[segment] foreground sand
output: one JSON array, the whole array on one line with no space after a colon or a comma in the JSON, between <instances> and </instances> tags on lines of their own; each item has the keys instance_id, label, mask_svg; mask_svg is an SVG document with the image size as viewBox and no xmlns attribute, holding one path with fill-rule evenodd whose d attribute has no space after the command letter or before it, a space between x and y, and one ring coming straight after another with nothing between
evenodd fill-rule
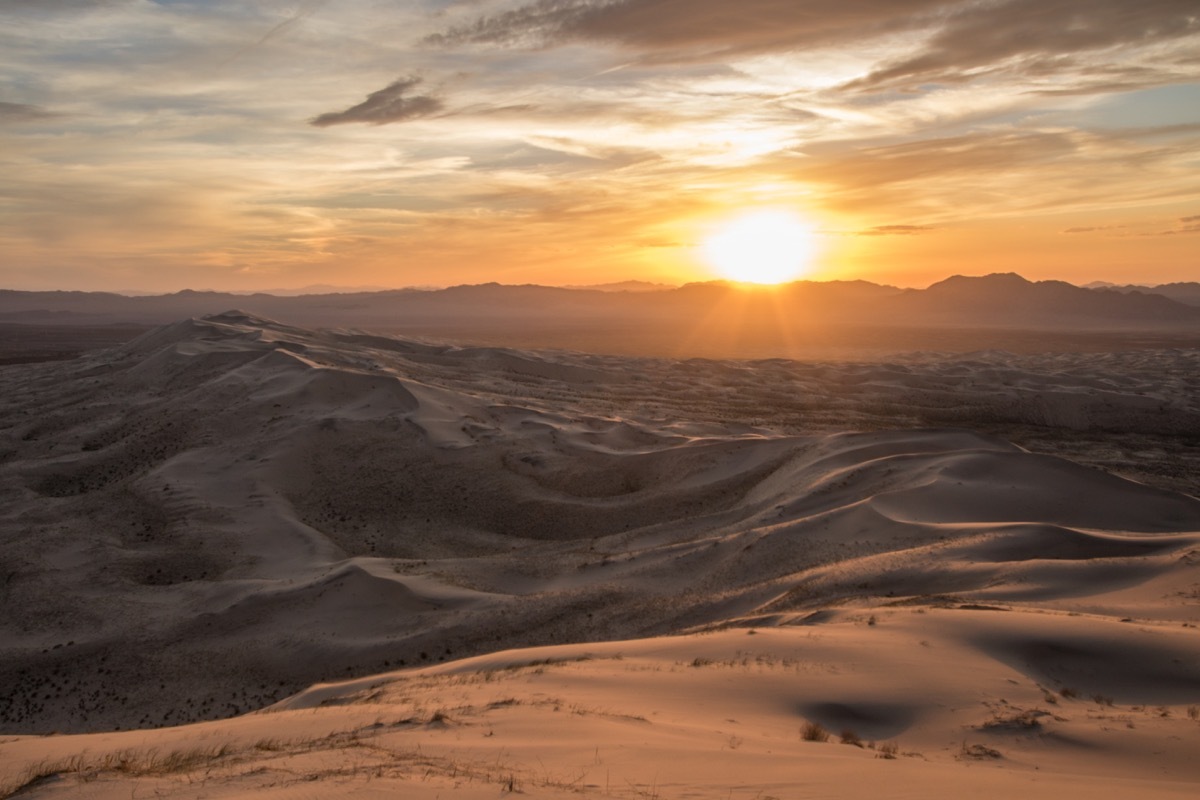
<instances>
[{"instance_id":1,"label":"foreground sand","mask_svg":"<svg viewBox=\"0 0 1200 800\"><path fill-rule=\"evenodd\" d=\"M512 791L536 797L880 797L964 796L1051 798L1067 795L1106 798L1194 797L1200 782L1195 743L1200 739L1199 700L1200 643L1193 629L1060 614L961 609L881 609L873 613L834 613L780 627L735 629L706 635L508 651L432 668L315 687L267 710L239 718L156 731L44 738L24 737L0 741L0 779L36 797L497 797ZM800 731L810 721L834 733L827 742L806 741Z\"/></svg>"},{"instance_id":2,"label":"foreground sand","mask_svg":"<svg viewBox=\"0 0 1200 800\"><path fill-rule=\"evenodd\" d=\"M5 568L0 644L0 788L33 796L327 796L449 793L677 797L879 796L950 796L973 786L994 796L1048 796L1074 790L1104 797L1195 795L1200 773L1189 761L1200 731L1200 501L1191 496L1187 438L1200 431L1200 354L1190 350L1018 358L997 352L953 360L925 355L868 364L674 361L449 347L345 332L311 332L234 313L160 328L122 348L76 361L0 368L0 552ZM980 430L979 422L1027 427L1076 462L1031 452ZM802 740L808 722L833 732L831 743ZM1077 462L1111 465L1159 486L1126 479ZM836 743L845 730L865 746Z\"/></svg>"}]
</instances>

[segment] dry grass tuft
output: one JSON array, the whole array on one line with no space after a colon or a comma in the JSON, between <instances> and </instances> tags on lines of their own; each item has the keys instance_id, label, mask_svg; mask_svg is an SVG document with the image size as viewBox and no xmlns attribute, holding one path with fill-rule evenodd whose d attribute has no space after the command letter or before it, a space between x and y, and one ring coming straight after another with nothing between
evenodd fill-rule
<instances>
[{"instance_id":1,"label":"dry grass tuft","mask_svg":"<svg viewBox=\"0 0 1200 800\"><path fill-rule=\"evenodd\" d=\"M855 746L860 748L864 747L864 743L857 733L849 729L841 731L840 738L840 743Z\"/></svg>"},{"instance_id":2,"label":"dry grass tuft","mask_svg":"<svg viewBox=\"0 0 1200 800\"><path fill-rule=\"evenodd\" d=\"M983 731L1012 731L1016 732L1041 730L1042 726L1041 719L1051 716L1049 712L1038 709L1025 710L1003 715L997 715L979 727Z\"/></svg>"},{"instance_id":3,"label":"dry grass tuft","mask_svg":"<svg viewBox=\"0 0 1200 800\"><path fill-rule=\"evenodd\" d=\"M801 737L803 741L818 742L827 742L830 738L830 733L822 726L818 723L809 721L801 729Z\"/></svg>"},{"instance_id":4,"label":"dry grass tuft","mask_svg":"<svg viewBox=\"0 0 1200 800\"><path fill-rule=\"evenodd\" d=\"M135 777L172 775L190 772L201 766L207 766L231 754L233 750L227 743L188 750L175 750L163 753L155 749L141 750L123 750L92 758L82 753L63 759L42 761L30 766L14 785L0 787L0 800L6 800L55 778L73 776L81 782L90 782L104 773L116 773Z\"/></svg>"},{"instance_id":5,"label":"dry grass tuft","mask_svg":"<svg viewBox=\"0 0 1200 800\"><path fill-rule=\"evenodd\" d=\"M981 744L975 744L969 745L964 741L959 754L959 759L999 759L1004 757L1000 751Z\"/></svg>"}]
</instances>

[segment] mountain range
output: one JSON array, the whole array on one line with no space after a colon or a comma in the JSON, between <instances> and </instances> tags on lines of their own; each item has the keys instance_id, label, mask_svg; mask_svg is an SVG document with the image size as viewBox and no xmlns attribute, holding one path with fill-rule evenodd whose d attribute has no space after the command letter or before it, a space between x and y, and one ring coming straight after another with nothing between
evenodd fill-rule
<instances>
[{"instance_id":1,"label":"mountain range","mask_svg":"<svg viewBox=\"0 0 1200 800\"><path fill-rule=\"evenodd\" d=\"M131 296L105 292L0 290L0 321L61 323L117 321L157 324L237 307L295 324L349 325L390 323L427 317L445 322L459 315L468 320L510 318L519 320L654 319L680 314L692 316L717 310L726 303L776 309L815 321L887 323L897 325L1031 326L1050 330L1115 324L1154 327L1200 324L1200 283L1180 283L1154 287L1114 287L1084 288L1060 281L1032 282L1012 272L979 277L953 276L923 289L904 289L862 281L800 281L763 291L722 282L692 283L677 288L639 282L591 287L559 287L489 283L445 288L319 293L296 295L183 290L172 294Z\"/></svg>"},{"instance_id":2,"label":"mountain range","mask_svg":"<svg viewBox=\"0 0 1200 800\"><path fill-rule=\"evenodd\" d=\"M1130 332L1153 334L1159 346L1187 346L1200 332L1200 307L1147 290L1079 287L1060 281L1033 282L1013 273L977 277L954 276L923 289L905 289L862 281L801 281L767 289L712 281L667 288L637 283L627 290L608 286L576 288L489 283L445 288L329 293L288 296L186 290L166 295L132 296L104 292L0 290L0 323L91 326L117 324L157 325L234 309L289 324L311 327L354 328L437 339L519 347L548 347L629 354L742 358L848 356L851 349L881 351L1006 349L1015 352L1092 349L1072 340L1083 336L1130 340ZM1072 341L1051 346L1049 333Z\"/></svg>"},{"instance_id":3,"label":"mountain range","mask_svg":"<svg viewBox=\"0 0 1200 800\"><path fill-rule=\"evenodd\" d=\"M1121 285L1105 282L1095 282L1087 284L1084 288L1108 290L1127 294L1137 292L1141 293L1162 295L1179 302L1191 305L1200 305L1200 282L1177 282L1151 286L1129 284Z\"/></svg>"}]
</instances>

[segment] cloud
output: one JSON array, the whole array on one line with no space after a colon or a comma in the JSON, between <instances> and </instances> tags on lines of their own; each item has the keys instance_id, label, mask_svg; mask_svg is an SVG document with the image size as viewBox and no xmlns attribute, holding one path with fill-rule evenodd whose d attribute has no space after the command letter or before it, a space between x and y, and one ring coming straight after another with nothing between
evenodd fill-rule
<instances>
[{"instance_id":1,"label":"cloud","mask_svg":"<svg viewBox=\"0 0 1200 800\"><path fill-rule=\"evenodd\" d=\"M888 184L930 179L939 180L955 174L1006 173L1050 162L1061 162L1076 155L1080 147L1077 137L1062 131L973 132L959 136L928 139L854 150L800 166L796 171L798 178L869 190Z\"/></svg>"},{"instance_id":2,"label":"cloud","mask_svg":"<svg viewBox=\"0 0 1200 800\"><path fill-rule=\"evenodd\" d=\"M29 122L52 118L56 115L37 106L25 104L0 101L0 124Z\"/></svg>"},{"instance_id":3,"label":"cloud","mask_svg":"<svg viewBox=\"0 0 1200 800\"><path fill-rule=\"evenodd\" d=\"M226 65L240 58L252 50L265 44L274 38L287 32L298 25L326 4L329 0L305 0L295 11L292 15L270 27L261 37L254 42L246 45L227 59L222 66Z\"/></svg>"},{"instance_id":4,"label":"cloud","mask_svg":"<svg viewBox=\"0 0 1200 800\"><path fill-rule=\"evenodd\" d=\"M96 9L130 4L131 0L0 0L0 13L10 12L15 13L30 12L42 15L46 15L65 12L91 11Z\"/></svg>"},{"instance_id":5,"label":"cloud","mask_svg":"<svg viewBox=\"0 0 1200 800\"><path fill-rule=\"evenodd\" d=\"M1079 234L1100 232L1125 230L1129 227L1126 225L1109 225L1105 226L1089 226L1071 227L1060 232L1064 234Z\"/></svg>"},{"instance_id":6,"label":"cloud","mask_svg":"<svg viewBox=\"0 0 1200 800\"><path fill-rule=\"evenodd\" d=\"M822 50L867 42L886 35L905 34L888 47L894 54L865 76L847 84L848 88L871 90L968 81L997 70L1015 70L1027 77L1053 77L1067 72L1091 81L1108 85L1148 86L1187 78L1171 72L1172 65L1189 73L1186 54L1157 53L1144 64L1131 63L1123 56L1088 64L1087 55L1120 48L1136 48L1200 35L1200 17L1194 0L987 0L744 0L734 3L727 0L535 0L500 13L482 16L426 37L425 43L437 46L487 44L535 49L576 42L610 44L635 53L634 61L644 63L715 61L741 56ZM1046 91L1078 91L1069 86L1058 86Z\"/></svg>"},{"instance_id":7,"label":"cloud","mask_svg":"<svg viewBox=\"0 0 1200 800\"><path fill-rule=\"evenodd\" d=\"M785 51L804 47L821 46L909 29L922 24L928 14L946 4L946 0L746 0L734 4L725 0L537 0L506 12L481 18L426 38L427 44L448 45L479 43L536 47L586 40L614 43L644 53L649 61L693 60L698 54L742 54Z\"/></svg>"},{"instance_id":8,"label":"cloud","mask_svg":"<svg viewBox=\"0 0 1200 800\"><path fill-rule=\"evenodd\" d=\"M1177 224L1173 228L1149 232L1136 233L1132 235L1147 237L1172 236L1183 234L1200 233L1200 215L1180 217L1176 220ZM1095 226L1073 227L1060 231L1065 234L1079 234L1094 233L1117 232L1117 235L1130 236L1129 225L1107 225L1105 226Z\"/></svg>"},{"instance_id":9,"label":"cloud","mask_svg":"<svg viewBox=\"0 0 1200 800\"><path fill-rule=\"evenodd\" d=\"M1073 58L1079 54L1123 47L1150 45L1200 34L1200 17L1195 0L1140 0L1134 4L1125 0L1005 0L998 2L960 4L917 54L896 60L849 85L858 88L880 88L968 80L982 73L1019 61L1019 70L1026 75L1049 75L1077 68L1085 73L1089 70Z\"/></svg>"},{"instance_id":10,"label":"cloud","mask_svg":"<svg viewBox=\"0 0 1200 800\"><path fill-rule=\"evenodd\" d=\"M1179 224L1174 228L1157 232L1149 235L1156 236L1170 236L1184 234L1191 234L1200 233L1200 214L1178 218L1177 223Z\"/></svg>"},{"instance_id":11,"label":"cloud","mask_svg":"<svg viewBox=\"0 0 1200 800\"><path fill-rule=\"evenodd\" d=\"M440 99L427 95L404 96L407 92L424 82L420 77L409 77L397 80L383 89L370 93L365 101L343 111L324 113L310 120L310 124L317 127L326 127L344 124L361 123L375 126L405 121L434 114L442 110L444 106Z\"/></svg>"},{"instance_id":12,"label":"cloud","mask_svg":"<svg viewBox=\"0 0 1200 800\"><path fill-rule=\"evenodd\" d=\"M1115 197L1127 208L1143 204L1182 203L1196 197L1191 163L1196 148L1191 141L1136 141L1120 136L1063 128L1033 130L988 128L950 137L935 137L863 147L853 141L808 143L789 154L779 154L754 165L758 175L785 175L819 193L823 207L841 212L879 214L888 219L919 219L933 225L985 218L998 219L1041 213L1103 214L1112 210Z\"/></svg>"},{"instance_id":13,"label":"cloud","mask_svg":"<svg viewBox=\"0 0 1200 800\"><path fill-rule=\"evenodd\" d=\"M916 235L930 232L936 229L930 226L901 224L889 225L875 226L869 229L859 232L859 235L870 236L901 235Z\"/></svg>"}]
</instances>

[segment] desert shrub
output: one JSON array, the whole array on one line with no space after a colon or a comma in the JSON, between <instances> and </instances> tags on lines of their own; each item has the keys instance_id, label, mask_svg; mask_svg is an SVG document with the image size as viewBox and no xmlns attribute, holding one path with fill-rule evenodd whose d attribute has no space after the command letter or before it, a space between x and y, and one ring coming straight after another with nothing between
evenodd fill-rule
<instances>
[{"instance_id":1,"label":"desert shrub","mask_svg":"<svg viewBox=\"0 0 1200 800\"><path fill-rule=\"evenodd\" d=\"M853 730L848 729L841 731L840 738L840 743L860 747L864 747L863 740Z\"/></svg>"},{"instance_id":2,"label":"desert shrub","mask_svg":"<svg viewBox=\"0 0 1200 800\"><path fill-rule=\"evenodd\" d=\"M981 730L994 732L1001 731L1029 731L1038 730L1042 728L1041 717L1050 716L1049 712L1039 710L1027 710L1005 715L999 714L992 719L980 726Z\"/></svg>"},{"instance_id":3,"label":"desert shrub","mask_svg":"<svg viewBox=\"0 0 1200 800\"><path fill-rule=\"evenodd\" d=\"M896 759L899 752L898 745L894 742L887 742L879 745L877 758L890 759Z\"/></svg>"},{"instance_id":4,"label":"desert shrub","mask_svg":"<svg viewBox=\"0 0 1200 800\"><path fill-rule=\"evenodd\" d=\"M818 723L814 722L808 722L801 728L801 736L804 741L819 742L827 742L830 737L829 732Z\"/></svg>"},{"instance_id":5,"label":"desert shrub","mask_svg":"<svg viewBox=\"0 0 1200 800\"><path fill-rule=\"evenodd\" d=\"M959 758L964 759L998 759L1004 757L1000 751L981 744L976 744L968 745L965 740L960 751Z\"/></svg>"}]
</instances>

